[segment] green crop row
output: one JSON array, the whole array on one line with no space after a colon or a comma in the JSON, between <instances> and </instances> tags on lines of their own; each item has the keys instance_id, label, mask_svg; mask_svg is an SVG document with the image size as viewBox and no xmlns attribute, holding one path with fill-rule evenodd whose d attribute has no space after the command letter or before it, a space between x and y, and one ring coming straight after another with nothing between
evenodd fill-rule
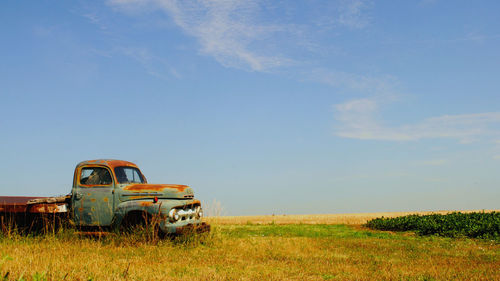
<instances>
[{"instance_id":1,"label":"green crop row","mask_svg":"<svg viewBox=\"0 0 500 281\"><path fill-rule=\"evenodd\" d=\"M392 218L387 218L383 217L370 220L364 225L373 229L395 231L414 231L420 235L436 235L450 237L464 237L500 240L500 212L480 212L468 213L455 212L444 215L439 214L423 215L411 215Z\"/></svg>"}]
</instances>

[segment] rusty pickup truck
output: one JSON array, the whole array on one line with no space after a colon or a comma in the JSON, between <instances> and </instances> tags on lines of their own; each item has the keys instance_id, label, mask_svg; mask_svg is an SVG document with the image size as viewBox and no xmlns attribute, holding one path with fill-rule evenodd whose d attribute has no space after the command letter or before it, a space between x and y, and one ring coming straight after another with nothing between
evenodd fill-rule
<instances>
[{"instance_id":1,"label":"rusty pickup truck","mask_svg":"<svg viewBox=\"0 0 500 281\"><path fill-rule=\"evenodd\" d=\"M199 232L205 232L210 230L210 226L202 221L203 213L200 201L195 199L192 188L186 185L162 184L149 184L139 168L134 163L118 160L101 159L97 160L84 161L78 164L75 169L72 189L69 195L57 197L14 197L6 196L0 197L0 218L3 229L8 222L24 228L31 228L52 220L70 221L79 229L89 230L93 229L110 230L117 229L121 227L144 223L155 218L160 232L164 234L176 234L194 231Z\"/></svg>"}]
</instances>

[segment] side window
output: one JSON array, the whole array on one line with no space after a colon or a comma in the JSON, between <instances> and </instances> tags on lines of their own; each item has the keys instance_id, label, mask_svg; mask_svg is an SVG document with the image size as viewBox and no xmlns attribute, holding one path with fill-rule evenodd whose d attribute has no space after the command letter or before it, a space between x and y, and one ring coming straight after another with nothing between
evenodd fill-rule
<instances>
[{"instance_id":1,"label":"side window","mask_svg":"<svg viewBox=\"0 0 500 281\"><path fill-rule=\"evenodd\" d=\"M106 168L98 167L89 167L87 168L83 168L81 169L80 180L80 184L85 185L108 185L112 184L112 180L111 176L109 172Z\"/></svg>"}]
</instances>

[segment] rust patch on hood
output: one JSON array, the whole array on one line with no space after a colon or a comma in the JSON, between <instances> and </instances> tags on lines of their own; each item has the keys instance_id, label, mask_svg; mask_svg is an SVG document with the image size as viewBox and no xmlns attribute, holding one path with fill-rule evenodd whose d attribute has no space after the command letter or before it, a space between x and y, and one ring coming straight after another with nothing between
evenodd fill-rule
<instances>
[{"instance_id":1,"label":"rust patch on hood","mask_svg":"<svg viewBox=\"0 0 500 281\"><path fill-rule=\"evenodd\" d=\"M116 167L121 166L128 166L138 168L134 163L126 161L121 160L107 159L99 159L95 160L89 160L80 162L77 166L78 167L85 165L89 165L96 164L105 165L113 169Z\"/></svg>"},{"instance_id":2,"label":"rust patch on hood","mask_svg":"<svg viewBox=\"0 0 500 281\"><path fill-rule=\"evenodd\" d=\"M124 188L124 190L131 191L162 191L166 189L175 189L180 192L182 192L186 189L190 187L186 185L164 184L134 184Z\"/></svg>"}]
</instances>

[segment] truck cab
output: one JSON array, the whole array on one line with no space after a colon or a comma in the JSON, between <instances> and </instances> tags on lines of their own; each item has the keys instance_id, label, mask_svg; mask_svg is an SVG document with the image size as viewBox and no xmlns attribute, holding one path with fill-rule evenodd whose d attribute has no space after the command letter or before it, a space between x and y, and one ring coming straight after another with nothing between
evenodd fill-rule
<instances>
[{"instance_id":1,"label":"truck cab","mask_svg":"<svg viewBox=\"0 0 500 281\"><path fill-rule=\"evenodd\" d=\"M117 160L101 159L80 162L75 169L71 198L71 210L74 221L77 227L115 227L121 225L138 223L153 217L158 219L159 227L162 232L168 234L184 232L189 229L195 229L199 231L208 231L210 227L202 222L203 211L199 200L195 200L192 188L186 185L164 184L149 184L146 178L135 164L127 161Z\"/></svg>"}]
</instances>

